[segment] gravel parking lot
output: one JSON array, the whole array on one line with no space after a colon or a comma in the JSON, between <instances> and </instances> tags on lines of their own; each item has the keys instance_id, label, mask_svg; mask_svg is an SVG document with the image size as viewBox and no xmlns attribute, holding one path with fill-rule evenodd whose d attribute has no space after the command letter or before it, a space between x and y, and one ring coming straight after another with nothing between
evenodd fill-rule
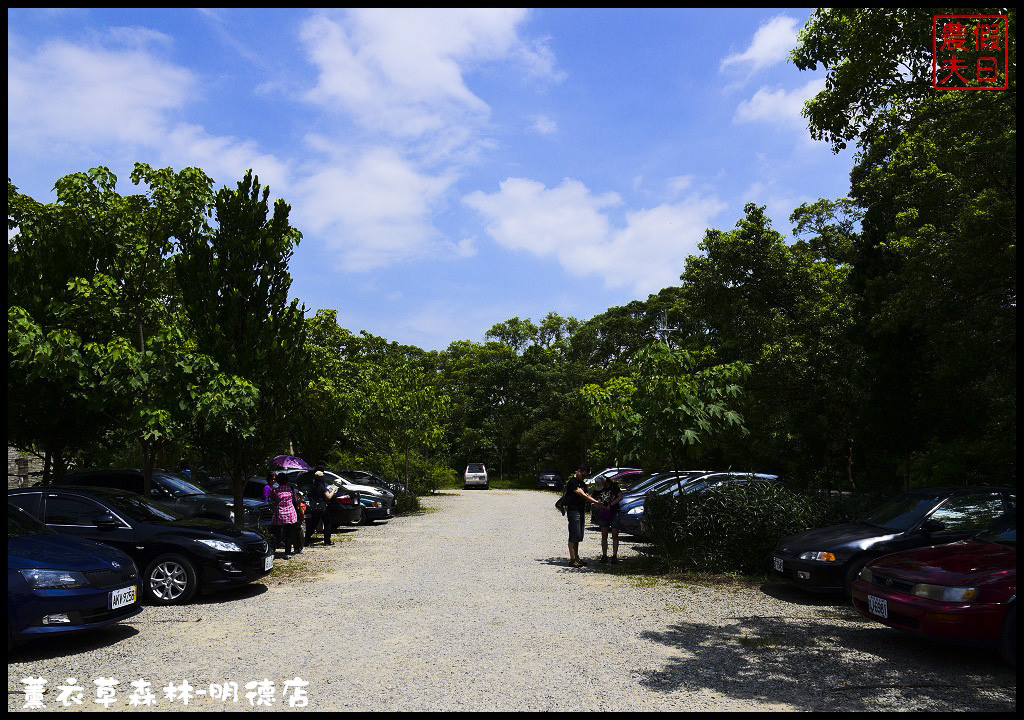
<instances>
[{"instance_id":1,"label":"gravel parking lot","mask_svg":"<svg viewBox=\"0 0 1024 720\"><path fill-rule=\"evenodd\" d=\"M16 651L8 661L8 709L27 712L23 677L47 680L41 702L47 710L64 710L57 688L73 677L83 689L83 704L68 709L98 710L96 678L116 679L114 710L128 710L132 681L147 680L156 697L154 710L252 710L245 683L269 680L274 702L258 709L295 711L282 696L286 680L307 680L305 710L416 711L615 711L1015 711L1016 676L994 653L954 649L909 637L865 621L837 600L803 595L781 584L695 585L637 573L643 558L635 542L623 542L619 566L599 565L600 535L589 530L580 550L591 565L579 570L567 566L565 519L553 508L553 493L491 490L451 491L424 501L429 511L344 533L330 549L318 546L279 566L267 582L210 596L180 608L150 607L127 623L75 638L38 643ZM197 691L187 704L164 697L163 687L188 683ZM238 683L238 700L211 697L211 689Z\"/></svg>"}]
</instances>

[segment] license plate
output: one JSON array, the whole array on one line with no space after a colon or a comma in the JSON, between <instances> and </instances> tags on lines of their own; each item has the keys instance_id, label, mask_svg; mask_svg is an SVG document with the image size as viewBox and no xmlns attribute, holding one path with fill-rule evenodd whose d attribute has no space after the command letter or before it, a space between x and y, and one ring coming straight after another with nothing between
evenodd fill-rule
<instances>
[{"instance_id":1,"label":"license plate","mask_svg":"<svg viewBox=\"0 0 1024 720\"><path fill-rule=\"evenodd\" d=\"M887 607L887 600L868 595L868 604L870 612L882 618L888 618Z\"/></svg>"},{"instance_id":2,"label":"license plate","mask_svg":"<svg viewBox=\"0 0 1024 720\"><path fill-rule=\"evenodd\" d=\"M774 569L779 572L783 572L783 562L782 558L777 557L773 557Z\"/></svg>"},{"instance_id":3,"label":"license plate","mask_svg":"<svg viewBox=\"0 0 1024 720\"><path fill-rule=\"evenodd\" d=\"M273 553L264 557L264 570L267 571L271 570L273 566L273 562L274 558Z\"/></svg>"},{"instance_id":4,"label":"license plate","mask_svg":"<svg viewBox=\"0 0 1024 720\"><path fill-rule=\"evenodd\" d=\"M137 586L133 585L128 587L112 591L110 595L110 609L116 609L130 605L135 603L137 598Z\"/></svg>"}]
</instances>

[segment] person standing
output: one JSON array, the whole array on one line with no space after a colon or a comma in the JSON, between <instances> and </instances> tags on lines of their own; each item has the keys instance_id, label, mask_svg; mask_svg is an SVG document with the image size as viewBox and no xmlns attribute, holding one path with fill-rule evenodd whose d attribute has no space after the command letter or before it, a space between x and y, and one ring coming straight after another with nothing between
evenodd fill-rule
<instances>
[{"instance_id":1,"label":"person standing","mask_svg":"<svg viewBox=\"0 0 1024 720\"><path fill-rule=\"evenodd\" d=\"M275 547L283 541L284 549L284 559L287 560L291 558L293 547L298 548L298 542L296 535L299 530L298 523L298 494L296 489L286 478L282 479L279 475L277 487L271 489L270 499L273 506L272 529L275 541Z\"/></svg>"},{"instance_id":2,"label":"person standing","mask_svg":"<svg viewBox=\"0 0 1024 720\"><path fill-rule=\"evenodd\" d=\"M617 554L619 533L621 526L619 520L619 510L623 495L621 488L618 483L611 479L605 479L597 495L599 503L597 507L597 523L601 530L602 536L602 554L601 563L609 563L608 548L608 537L611 532L613 551L610 561L614 563L618 562Z\"/></svg>"},{"instance_id":3,"label":"person standing","mask_svg":"<svg viewBox=\"0 0 1024 720\"><path fill-rule=\"evenodd\" d=\"M587 565L579 556L579 543L583 540L585 515L588 503L598 502L586 492L586 479L590 473L590 468L586 465L582 465L567 483L564 496L565 500L566 515L568 519L568 545L570 565L577 568Z\"/></svg>"},{"instance_id":4,"label":"person standing","mask_svg":"<svg viewBox=\"0 0 1024 720\"><path fill-rule=\"evenodd\" d=\"M337 491L336 487L332 489L328 488L324 473L323 468L318 466L314 472L314 476L308 500L305 540L305 545L309 547L312 543L312 536L322 523L325 547L331 545L332 524L329 513L328 504Z\"/></svg>"}]
</instances>

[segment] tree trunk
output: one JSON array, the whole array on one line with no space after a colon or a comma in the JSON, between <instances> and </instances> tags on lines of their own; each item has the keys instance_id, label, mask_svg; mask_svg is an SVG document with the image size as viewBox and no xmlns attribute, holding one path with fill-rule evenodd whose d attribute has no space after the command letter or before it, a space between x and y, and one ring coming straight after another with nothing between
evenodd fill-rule
<instances>
[{"instance_id":1,"label":"tree trunk","mask_svg":"<svg viewBox=\"0 0 1024 720\"><path fill-rule=\"evenodd\" d=\"M853 439L849 437L848 442L847 473L848 480L853 491L856 491L856 488L852 473L853 461Z\"/></svg>"}]
</instances>

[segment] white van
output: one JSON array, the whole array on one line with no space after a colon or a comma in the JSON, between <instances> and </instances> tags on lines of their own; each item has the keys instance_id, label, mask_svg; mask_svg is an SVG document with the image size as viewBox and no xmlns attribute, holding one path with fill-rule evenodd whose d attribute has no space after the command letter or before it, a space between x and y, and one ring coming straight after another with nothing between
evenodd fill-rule
<instances>
[{"instance_id":1,"label":"white van","mask_svg":"<svg viewBox=\"0 0 1024 720\"><path fill-rule=\"evenodd\" d=\"M488 474L485 465L481 463L469 463L464 474L464 489L468 489L471 487L482 487L485 489L489 489Z\"/></svg>"}]
</instances>

